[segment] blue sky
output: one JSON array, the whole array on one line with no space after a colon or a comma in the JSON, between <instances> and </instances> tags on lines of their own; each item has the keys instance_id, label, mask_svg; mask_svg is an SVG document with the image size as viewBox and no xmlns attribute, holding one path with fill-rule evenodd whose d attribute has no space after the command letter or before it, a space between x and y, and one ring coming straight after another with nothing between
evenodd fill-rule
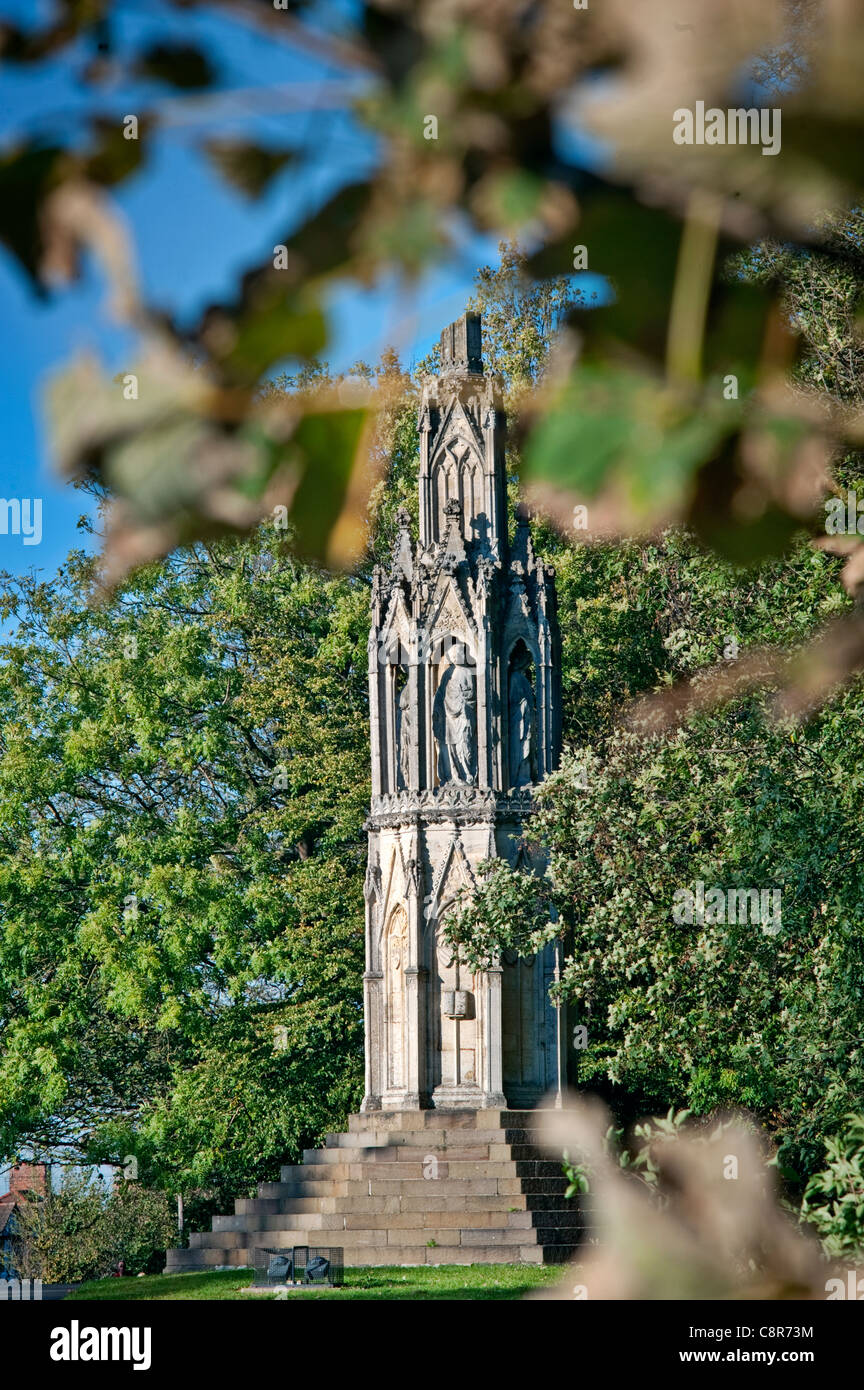
<instances>
[{"instance_id":1,"label":"blue sky","mask_svg":"<svg viewBox=\"0 0 864 1390\"><path fill-rule=\"evenodd\" d=\"M114 39L119 50L146 37L200 43L216 61L220 100L196 116L168 89L148 81L100 91L98 101L79 81L84 52L31 68L0 67L0 147L23 134L75 140L83 114L94 109L121 118L160 97L171 114L144 169L120 186L117 199L133 235L145 297L190 322L209 301L230 295L238 275L271 250L291 222L299 219L346 181L366 172L376 161L375 141L344 110L292 111L292 85L342 81L345 75L218 15L190 11L180 15L155 0L139 0L119 9ZM0 340L0 496L43 499L43 537L40 545L25 545L22 536L0 536L0 567L19 573L34 567L53 573L71 546L84 543L75 522L89 500L58 479L52 468L40 400L46 377L81 351L94 352L111 372L126 368L135 355L134 338L106 318L103 283L96 267L89 266L80 282L42 302L35 297L13 259L0 247L0 302L4 325ZM338 285L331 298L331 365L339 371L361 358L374 362L384 347L393 344L408 364L425 355L445 324L462 312L478 267L497 260L497 241L465 231L450 258L409 286L391 276L372 288ZM208 135L239 136L307 151L301 167L282 171L262 198L249 202L229 189L192 146L203 125ZM43 0L0 0L0 16L30 23L47 8ZM261 91L267 91L269 110L260 111Z\"/></svg>"}]
</instances>

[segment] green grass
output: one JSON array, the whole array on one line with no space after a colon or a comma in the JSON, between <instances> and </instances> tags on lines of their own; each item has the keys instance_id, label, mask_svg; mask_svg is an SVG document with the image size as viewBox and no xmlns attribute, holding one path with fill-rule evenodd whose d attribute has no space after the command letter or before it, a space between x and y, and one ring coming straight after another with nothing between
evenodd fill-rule
<instances>
[{"instance_id":1,"label":"green grass","mask_svg":"<svg viewBox=\"0 0 864 1390\"><path fill-rule=\"evenodd\" d=\"M385 1300L492 1300L517 1299L533 1289L556 1282L561 1277L563 1266L473 1266L389 1267L345 1270L345 1286L340 1289L303 1290L287 1295L288 1299ZM235 1300L252 1301L253 1297L239 1291L252 1282L251 1269L213 1272L149 1276L141 1278L108 1278L84 1284L65 1301L119 1300ZM262 1295L253 1298L274 1299L275 1295Z\"/></svg>"}]
</instances>

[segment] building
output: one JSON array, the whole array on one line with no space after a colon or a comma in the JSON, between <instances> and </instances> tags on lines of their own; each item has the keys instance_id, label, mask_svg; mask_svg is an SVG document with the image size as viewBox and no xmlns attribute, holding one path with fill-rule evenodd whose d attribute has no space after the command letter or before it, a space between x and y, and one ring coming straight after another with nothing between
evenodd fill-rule
<instances>
[{"instance_id":1,"label":"building","mask_svg":"<svg viewBox=\"0 0 864 1390\"><path fill-rule=\"evenodd\" d=\"M11 1277L15 1275L14 1258L14 1247L16 1231L16 1214L30 1193L42 1196L46 1193L47 1181L46 1165L42 1163L31 1163L22 1161L14 1165L10 1171L10 1187L8 1192L0 1197L0 1277Z\"/></svg>"}]
</instances>

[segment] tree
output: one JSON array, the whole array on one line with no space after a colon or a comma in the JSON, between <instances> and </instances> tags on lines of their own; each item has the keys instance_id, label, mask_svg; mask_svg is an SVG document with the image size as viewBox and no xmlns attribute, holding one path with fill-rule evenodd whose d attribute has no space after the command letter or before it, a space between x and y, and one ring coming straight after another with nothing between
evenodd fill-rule
<instances>
[{"instance_id":1,"label":"tree","mask_svg":"<svg viewBox=\"0 0 864 1390\"><path fill-rule=\"evenodd\" d=\"M158 1270L164 1262L164 1252L176 1237L176 1223L166 1194L129 1182L107 1191L100 1176L72 1171L65 1173L61 1185L19 1207L15 1260L21 1278L40 1278L47 1283L75 1283L113 1273L122 1258L129 1275Z\"/></svg>"},{"instance_id":2,"label":"tree","mask_svg":"<svg viewBox=\"0 0 864 1390\"><path fill-rule=\"evenodd\" d=\"M799 1190L821 1161L825 1135L839 1135L860 1091L864 1008L861 989L860 857L856 848L862 805L858 731L864 697L860 680L838 694L841 633L829 625L853 607L832 546L797 535L784 557L743 568L719 561L677 527L652 540L575 547L541 531L541 547L557 567L563 642L565 754L561 770L541 791L534 833L550 855L547 878L532 881L493 861L483 883L449 925L463 958L480 964L507 946L528 953L555 936L566 941L562 989L588 1042L578 1054L580 1080L607 1093L625 1116L658 1106L686 1106L698 1114L736 1104L759 1114L780 1149L781 1167ZM858 401L858 346L853 317L861 279L829 259L765 244L731 265L732 277L778 276L786 312L802 329L803 349L795 371L796 388L840 406ZM736 909L719 920L675 921L675 894L700 884L727 893L747 888L781 892L778 931ZM861 454L850 449L835 461L836 488L861 487ZM829 633L818 668L800 659L820 625ZM855 247L861 236L860 217L849 213L832 233ZM761 677L739 656L749 650L763 657Z\"/></svg>"},{"instance_id":3,"label":"tree","mask_svg":"<svg viewBox=\"0 0 864 1390\"><path fill-rule=\"evenodd\" d=\"M829 1254L859 1261L864 1253L864 1116L852 1114L846 1117L843 1130L826 1141L824 1159L825 1167L810 1178L802 1204L802 1216L815 1226Z\"/></svg>"},{"instance_id":4,"label":"tree","mask_svg":"<svg viewBox=\"0 0 864 1390\"><path fill-rule=\"evenodd\" d=\"M175 1190L206 1182L249 1183L315 1140L356 1102L361 1072L363 818L368 800L366 685L367 590L362 581L329 577L283 558L282 533L270 527L236 548L197 546L143 572L106 606L92 607L93 562L74 554L54 583L4 578L4 612L18 622L0 663L0 898L2 902L0 1024L3 1039L0 1150L14 1152L22 1140L79 1159L117 1162L141 1150L141 1176ZM259 1101L248 1082L257 1064Z\"/></svg>"},{"instance_id":5,"label":"tree","mask_svg":"<svg viewBox=\"0 0 864 1390\"><path fill-rule=\"evenodd\" d=\"M588 1041L578 1055L580 1082L606 1092L626 1116L662 1105L686 1106L698 1114L735 1105L755 1112L773 1134L786 1173L805 1180L821 1156L824 1136L840 1128L862 1085L861 864L856 847L863 799L857 731L863 707L860 682L804 722L775 718L772 689L757 696L735 672L738 644L795 653L816 625L847 607L836 559L801 542L790 558L750 570L734 570L705 555L685 536L670 532L655 544L555 554L562 590L566 734L572 742L559 771L544 784L533 832L549 854L548 878L530 880L498 863L451 925L465 960L485 960L507 945L527 953L557 935L566 941L562 989ZM647 686L661 694L687 678L697 692L706 671L720 661L729 679L719 708L685 710L676 728L659 732L646 721L622 727L621 704ZM675 921L675 894L700 884L726 893L740 889L780 890L782 907L777 931L735 911L713 921Z\"/></svg>"}]
</instances>

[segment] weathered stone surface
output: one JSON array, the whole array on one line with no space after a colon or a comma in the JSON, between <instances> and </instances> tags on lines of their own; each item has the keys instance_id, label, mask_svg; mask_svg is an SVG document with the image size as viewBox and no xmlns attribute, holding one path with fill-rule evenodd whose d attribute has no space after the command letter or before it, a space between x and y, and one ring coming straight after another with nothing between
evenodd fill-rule
<instances>
[{"instance_id":1,"label":"weathered stone surface","mask_svg":"<svg viewBox=\"0 0 864 1390\"><path fill-rule=\"evenodd\" d=\"M434 1239L438 1246L459 1246L461 1233L458 1229L446 1229L438 1227L423 1229L426 1241ZM395 1247L410 1245L416 1242L416 1235L410 1231L392 1230L388 1232L388 1244Z\"/></svg>"},{"instance_id":2,"label":"weathered stone surface","mask_svg":"<svg viewBox=\"0 0 864 1390\"><path fill-rule=\"evenodd\" d=\"M504 1228L494 1229L482 1227L478 1228L462 1228L460 1244L464 1246L519 1246L526 1243L526 1235L524 1230Z\"/></svg>"},{"instance_id":3,"label":"weathered stone surface","mask_svg":"<svg viewBox=\"0 0 864 1390\"><path fill-rule=\"evenodd\" d=\"M502 1196L491 1194L470 1194L456 1195L452 1193L449 1185L442 1191L426 1191L430 1185L426 1184L423 1191L406 1190L400 1199L402 1211L418 1213L446 1212L471 1216L470 1224L475 1224L474 1219L477 1213L484 1212L491 1216L500 1217L503 1225L504 1217L514 1208L521 1210L518 1197Z\"/></svg>"}]
</instances>

